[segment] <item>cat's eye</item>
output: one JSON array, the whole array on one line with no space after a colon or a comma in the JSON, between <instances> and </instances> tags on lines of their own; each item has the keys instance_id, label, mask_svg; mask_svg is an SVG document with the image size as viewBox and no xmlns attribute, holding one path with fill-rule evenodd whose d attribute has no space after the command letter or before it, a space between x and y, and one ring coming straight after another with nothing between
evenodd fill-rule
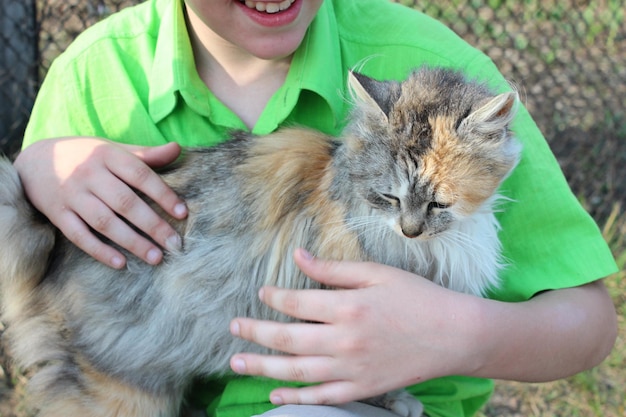
<instances>
[{"instance_id":1,"label":"cat's eye","mask_svg":"<svg viewBox=\"0 0 626 417\"><path fill-rule=\"evenodd\" d=\"M392 194L382 193L372 190L367 194L367 199L371 205L377 208L382 209L396 208L400 206L400 199Z\"/></svg>"},{"instance_id":2,"label":"cat's eye","mask_svg":"<svg viewBox=\"0 0 626 417\"><path fill-rule=\"evenodd\" d=\"M379 193L380 197L384 200L391 204L391 205L395 207L400 205L400 199L397 197L393 195L385 193Z\"/></svg>"},{"instance_id":3,"label":"cat's eye","mask_svg":"<svg viewBox=\"0 0 626 417\"><path fill-rule=\"evenodd\" d=\"M438 209L442 210L447 208L451 205L434 201L432 202L430 202L427 207L427 211L430 212L434 209Z\"/></svg>"}]
</instances>

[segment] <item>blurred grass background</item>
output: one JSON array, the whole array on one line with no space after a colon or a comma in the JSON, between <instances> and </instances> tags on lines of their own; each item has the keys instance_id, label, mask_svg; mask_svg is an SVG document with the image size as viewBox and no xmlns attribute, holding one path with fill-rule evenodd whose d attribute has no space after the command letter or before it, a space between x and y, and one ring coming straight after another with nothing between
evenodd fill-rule
<instances>
[{"instance_id":1,"label":"blurred grass background","mask_svg":"<svg viewBox=\"0 0 626 417\"><path fill-rule=\"evenodd\" d=\"M526 384L498 381L495 395L480 417L547 416L626 417L626 120L624 103L626 98L626 7L623 0L442 0L437 2L420 0L395 0L407 6L418 9L443 21L470 43L488 54L496 63L502 72L520 91L525 104L544 133L574 192L599 225L620 267L620 272L606 279L619 319L619 336L612 354L599 367L564 380L540 384ZM53 59L86 27L121 8L141 2L137 0L3 0L0 4L0 97L0 103L9 103L11 108L0 115L0 150L10 155L16 151L39 83ZM0 417L27 417L20 403L24 377L18 373L12 373L0 348ZM27 55L10 41L20 34L31 36L36 45L35 53ZM24 85L22 74L33 74Z\"/></svg>"}]
</instances>

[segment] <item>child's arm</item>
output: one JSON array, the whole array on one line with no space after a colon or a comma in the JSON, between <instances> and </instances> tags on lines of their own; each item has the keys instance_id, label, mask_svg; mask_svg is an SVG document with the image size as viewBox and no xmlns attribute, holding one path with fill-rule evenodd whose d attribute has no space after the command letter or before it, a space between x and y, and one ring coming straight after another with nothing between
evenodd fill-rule
<instances>
[{"instance_id":1,"label":"child's arm","mask_svg":"<svg viewBox=\"0 0 626 417\"><path fill-rule=\"evenodd\" d=\"M302 388L283 388L272 391L271 397L274 403L339 403L361 399L441 376L460 375L523 381L546 381L566 377L597 365L609 354L617 337L617 320L613 305L603 282L597 281L577 287L544 292L524 302L510 303L484 299L447 290L413 274L382 265L367 263L325 261L308 258L298 251L295 261L305 274L327 285L346 290L290 290L268 287L261 292L262 300L275 309L309 322L292 324L237 318L231 324L231 332L235 335L292 355L265 356L250 354L237 354L231 360L231 367L238 373L264 376L277 379L322 383Z\"/></svg>"}]
</instances>

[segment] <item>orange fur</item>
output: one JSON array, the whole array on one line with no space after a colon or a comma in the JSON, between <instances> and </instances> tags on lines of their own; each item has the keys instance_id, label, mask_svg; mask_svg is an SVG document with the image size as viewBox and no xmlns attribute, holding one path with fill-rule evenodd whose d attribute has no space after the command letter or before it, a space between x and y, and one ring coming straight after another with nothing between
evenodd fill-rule
<instances>
[{"instance_id":1,"label":"orange fur","mask_svg":"<svg viewBox=\"0 0 626 417\"><path fill-rule=\"evenodd\" d=\"M98 371L84 360L78 359L78 365L81 371L80 378L80 388L72 392L65 391L62 398L41 398L39 406L40 414L49 417L113 417L152 416L156 417L173 415L179 411L173 409L171 399L164 400L155 395L144 392Z\"/></svg>"},{"instance_id":2,"label":"orange fur","mask_svg":"<svg viewBox=\"0 0 626 417\"><path fill-rule=\"evenodd\" d=\"M464 214L468 215L475 211L496 189L499 185L500 177L492 174L477 161L477 155L468 151L467 145L460 141L455 130L455 118L441 116L429 119L433 130L433 147L424 155L422 175L432 183L437 184L436 193L442 202L449 204L461 203L458 208Z\"/></svg>"},{"instance_id":3,"label":"orange fur","mask_svg":"<svg viewBox=\"0 0 626 417\"><path fill-rule=\"evenodd\" d=\"M345 206L334 201L327 195L333 175L330 165L332 160L331 147L328 137L319 132L301 129L286 129L263 138L258 138L251 150L254 156L238 169L245 175L256 179L248 185L247 193L254 194L259 207L267 207L267 212L256 227L260 230L267 230L278 227L280 233L266 245L274 247L276 251L276 269L290 254L287 250L291 243L293 226L302 214L293 208L306 207L306 215L316 217L322 226L320 242L324 242L316 255L333 259L359 259L363 258L356 234L348 230L343 222L345 215ZM265 193L257 192L261 188L266 189ZM341 248L340 252L329 248ZM259 177L258 172L263 172L264 176ZM277 282L267 282L273 284Z\"/></svg>"},{"instance_id":4,"label":"orange fur","mask_svg":"<svg viewBox=\"0 0 626 417\"><path fill-rule=\"evenodd\" d=\"M303 196L315 190L331 159L328 138L319 132L309 131L301 129L286 129L265 137L257 139L251 149L253 156L236 170L254 179L248 186L246 193L254 194L257 199L259 207L267 207L267 215L258 226L259 230L267 229L277 224L286 213L292 210L294 206L300 203L292 198L287 197L295 190L297 196ZM259 193L260 188L267 188L270 184L269 192ZM262 172L265 176L259 176L258 172Z\"/></svg>"}]
</instances>

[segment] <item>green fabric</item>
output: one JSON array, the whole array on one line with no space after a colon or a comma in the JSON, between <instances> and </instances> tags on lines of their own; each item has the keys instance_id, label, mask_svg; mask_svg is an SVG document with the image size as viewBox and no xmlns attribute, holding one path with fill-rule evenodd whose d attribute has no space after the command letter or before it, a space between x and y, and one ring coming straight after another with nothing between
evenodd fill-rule
<instances>
[{"instance_id":1,"label":"green fabric","mask_svg":"<svg viewBox=\"0 0 626 417\"><path fill-rule=\"evenodd\" d=\"M217 417L236 417L258 415L275 407L268 400L270 391L276 388L288 385L297 387L305 385L300 383L287 383L259 377L245 377L231 376L219 379L217 378L197 385L192 401L199 403L207 404L207 415ZM454 376L432 380L410 387L406 389L421 400L429 417L449 417L472 416L483 407L491 395L493 388L493 381L459 376Z\"/></svg>"},{"instance_id":2,"label":"green fabric","mask_svg":"<svg viewBox=\"0 0 626 417\"><path fill-rule=\"evenodd\" d=\"M126 9L86 31L53 64L39 93L25 137L24 146L44 138L75 135L104 137L115 141L145 145L156 145L175 140L185 146L210 146L226 139L231 129L245 129L243 122L208 90L196 73L180 0L150 0L140 5ZM403 79L412 68L424 64L454 67L487 82L499 91L511 88L484 54L470 47L446 27L422 14L386 0L326 0L294 58L285 84L271 99L252 132L260 134L271 132L281 125L295 124L308 126L333 134L339 133L347 115L348 103L345 82L347 71L353 68L378 79ZM502 275L502 286L490 296L504 301L523 301L541 291L580 285L609 275L618 269L593 220L584 212L570 191L544 139L525 109L521 108L514 127L524 146L523 160L501 189L513 201L503 206L501 240L511 265ZM285 384L258 378L228 376L205 382L204 389L194 390L194 399L210 405L209 415L219 417L247 417L271 408L268 399L271 389ZM447 377L410 387L410 391L421 398L430 417L470 416L486 402L492 390L492 381L463 377Z\"/></svg>"}]
</instances>

